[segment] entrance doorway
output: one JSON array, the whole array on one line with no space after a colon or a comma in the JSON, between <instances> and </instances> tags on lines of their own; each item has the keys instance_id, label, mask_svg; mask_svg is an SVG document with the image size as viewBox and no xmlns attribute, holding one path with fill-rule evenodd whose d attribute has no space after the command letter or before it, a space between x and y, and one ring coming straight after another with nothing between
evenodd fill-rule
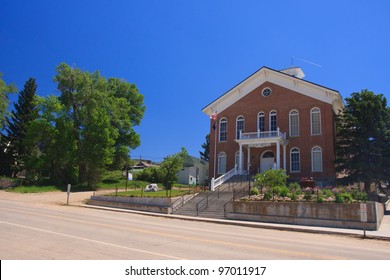
<instances>
[{"instance_id":1,"label":"entrance doorway","mask_svg":"<svg viewBox=\"0 0 390 280\"><path fill-rule=\"evenodd\" d=\"M275 161L274 153L271 151L265 151L260 157L260 173L261 173L265 171L273 168Z\"/></svg>"}]
</instances>

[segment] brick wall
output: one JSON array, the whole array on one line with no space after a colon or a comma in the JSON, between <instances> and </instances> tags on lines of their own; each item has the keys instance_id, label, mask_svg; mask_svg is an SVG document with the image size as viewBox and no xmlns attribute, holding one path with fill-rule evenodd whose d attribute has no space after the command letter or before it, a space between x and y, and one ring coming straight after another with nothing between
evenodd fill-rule
<instances>
[{"instance_id":1,"label":"brick wall","mask_svg":"<svg viewBox=\"0 0 390 280\"><path fill-rule=\"evenodd\" d=\"M265 112L265 131L270 130L269 125L269 113L274 110L277 112L277 125L282 133L286 133L289 143L286 148L286 165L288 174L292 180L297 180L302 177L313 177L318 181L325 182L326 185L335 179L334 160L334 113L331 105L316 99L301 94L271 83L266 82L222 112L218 112L218 119L227 118L227 142L218 142L218 133L219 127L217 127L217 146L216 155L223 151L227 156L227 170L233 169L235 162L235 154L239 149L239 145L234 140L236 137L236 120L239 115L245 117L245 132L257 132L257 116L260 111ZM264 151L271 150L276 155L276 146L275 144L270 147L250 149L251 174L257 174L260 164L260 157ZM315 107L319 108L321 112L321 135L311 135L310 116L311 109ZM311 149L315 146L319 146L322 150L322 156L323 172L312 172L311 161ZM293 137L289 136L289 112L294 109L299 111L299 136ZM300 152L300 172L294 173L290 173L290 150L293 148L298 148ZM213 119L210 123L210 178L214 177L214 149L215 133L212 127L214 123ZM272 92L269 96L265 97L262 94L262 90L266 87L271 88ZM247 170L247 161L248 151L244 147L244 170ZM281 146L281 167L283 167L283 150ZM216 162L216 170L218 170L218 159Z\"/></svg>"}]
</instances>

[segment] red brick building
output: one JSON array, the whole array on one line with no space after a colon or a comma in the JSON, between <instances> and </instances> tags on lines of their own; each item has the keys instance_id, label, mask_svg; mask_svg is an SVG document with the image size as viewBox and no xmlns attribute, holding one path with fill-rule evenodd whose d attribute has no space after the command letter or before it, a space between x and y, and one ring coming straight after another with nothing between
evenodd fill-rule
<instances>
[{"instance_id":1,"label":"red brick building","mask_svg":"<svg viewBox=\"0 0 390 280\"><path fill-rule=\"evenodd\" d=\"M335 116L344 105L342 98L338 91L303 80L304 74L300 68L296 67L278 71L263 67L201 110L210 117L210 145L209 178L216 178L235 168L238 174L255 174L271 168L278 168L285 169L291 180L298 180L303 177L313 177L319 185L333 184L336 176L334 165L335 153L334 149L335 127Z\"/></svg>"}]
</instances>

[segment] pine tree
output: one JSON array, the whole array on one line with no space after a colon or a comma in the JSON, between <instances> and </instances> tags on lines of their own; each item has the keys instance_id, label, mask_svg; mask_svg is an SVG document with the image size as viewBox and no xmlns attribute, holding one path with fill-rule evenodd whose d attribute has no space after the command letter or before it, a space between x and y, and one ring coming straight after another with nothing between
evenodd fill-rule
<instances>
[{"instance_id":1,"label":"pine tree","mask_svg":"<svg viewBox=\"0 0 390 280\"><path fill-rule=\"evenodd\" d=\"M30 152L25 144L28 139L25 139L28 128L33 121L38 117L38 111L35 104L35 100L37 85L35 79L31 78L25 83L23 90L19 94L17 103L14 104L14 109L11 115L11 119L8 118L4 134L2 134L2 152L7 162L4 162L5 168L9 172L11 171L18 172L24 169L24 163L26 156L28 156Z\"/></svg>"},{"instance_id":2,"label":"pine tree","mask_svg":"<svg viewBox=\"0 0 390 280\"><path fill-rule=\"evenodd\" d=\"M210 134L207 134L206 137L206 142L202 144L202 148L204 149L203 153L202 151L199 151L200 155L200 157L202 160L209 161L210 142Z\"/></svg>"},{"instance_id":3,"label":"pine tree","mask_svg":"<svg viewBox=\"0 0 390 280\"><path fill-rule=\"evenodd\" d=\"M370 186L373 182L378 184L388 178L389 174L390 134L390 110L387 106L386 98L381 94L375 95L372 91L364 90L358 93L352 93L351 97L346 99L347 104L337 119L336 154L336 170L346 175L342 178L343 184L349 184L363 182L367 193L370 193Z\"/></svg>"}]
</instances>

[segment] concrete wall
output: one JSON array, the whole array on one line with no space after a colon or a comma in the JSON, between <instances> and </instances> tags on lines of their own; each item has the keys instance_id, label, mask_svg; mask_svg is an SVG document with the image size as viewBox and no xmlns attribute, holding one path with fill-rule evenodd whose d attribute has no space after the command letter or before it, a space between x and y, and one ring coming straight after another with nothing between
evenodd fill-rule
<instances>
[{"instance_id":1,"label":"concrete wall","mask_svg":"<svg viewBox=\"0 0 390 280\"><path fill-rule=\"evenodd\" d=\"M376 202L367 202L367 223L361 222L360 203L345 204L327 203L313 203L297 202L293 203L285 202L247 202L233 201L228 207L227 218L229 219L267 222L291 224L317 226L373 230L378 230L384 214L384 205Z\"/></svg>"},{"instance_id":2,"label":"concrete wall","mask_svg":"<svg viewBox=\"0 0 390 280\"><path fill-rule=\"evenodd\" d=\"M172 211L171 206L171 202L175 199L165 198L152 198L130 197L124 197L102 196L92 196L86 204L94 205L112 207L118 208L135 210L160 213L171 214Z\"/></svg>"}]
</instances>

